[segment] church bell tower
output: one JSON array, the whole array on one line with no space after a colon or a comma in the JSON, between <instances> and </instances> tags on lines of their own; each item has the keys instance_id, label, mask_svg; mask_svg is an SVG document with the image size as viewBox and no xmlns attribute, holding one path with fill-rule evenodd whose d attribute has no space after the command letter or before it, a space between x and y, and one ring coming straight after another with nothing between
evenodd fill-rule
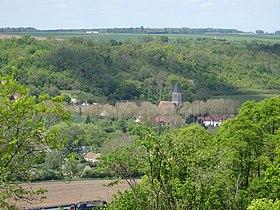
<instances>
[{"instance_id":1,"label":"church bell tower","mask_svg":"<svg viewBox=\"0 0 280 210\"><path fill-rule=\"evenodd\" d=\"M177 82L173 88L172 93L172 99L173 105L174 103L176 107L179 107L181 105L182 101L182 94L181 89L178 83Z\"/></svg>"}]
</instances>

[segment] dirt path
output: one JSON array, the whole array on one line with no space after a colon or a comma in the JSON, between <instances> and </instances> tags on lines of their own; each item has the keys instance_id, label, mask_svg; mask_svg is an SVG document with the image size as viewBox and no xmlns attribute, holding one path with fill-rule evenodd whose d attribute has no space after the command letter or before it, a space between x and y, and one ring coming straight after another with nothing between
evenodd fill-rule
<instances>
[{"instance_id":1,"label":"dirt path","mask_svg":"<svg viewBox=\"0 0 280 210\"><path fill-rule=\"evenodd\" d=\"M117 185L110 187L104 186L113 181L109 180L84 180L82 181L77 181L65 182L61 181L55 182L46 182L34 183L31 187L34 189L43 188L48 191L44 194L45 197L42 202L38 202L30 204L23 202L17 203L17 207L18 205L22 209L39 206L41 207L45 206L58 205L68 203L75 203L85 201L93 200L102 199L108 202L110 202L114 195L119 191L123 191L129 188L128 184L124 181ZM29 185L25 184L22 186L29 188Z\"/></svg>"}]
</instances>

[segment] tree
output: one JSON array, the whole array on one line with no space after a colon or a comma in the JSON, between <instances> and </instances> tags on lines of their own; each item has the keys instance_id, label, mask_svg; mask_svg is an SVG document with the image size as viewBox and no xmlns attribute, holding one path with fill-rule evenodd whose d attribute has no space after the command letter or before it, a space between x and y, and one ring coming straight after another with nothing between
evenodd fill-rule
<instances>
[{"instance_id":1,"label":"tree","mask_svg":"<svg viewBox=\"0 0 280 210\"><path fill-rule=\"evenodd\" d=\"M160 135L155 130L151 128L139 125L133 128L133 133L137 136L135 142L131 145L129 150L118 151L106 156L111 158L101 159L101 163L110 167L117 174L127 174L131 177L131 171L135 170L135 165L139 165L136 169L140 166L141 172L145 174L140 183L133 187L132 191L121 194L119 198L108 207L115 210L117 206L123 205L122 209L128 209L131 204L134 203L133 208L138 209L142 209L144 204L149 209L223 209L229 207L227 198L226 187L224 180L224 171L220 164L219 166L218 149L215 142L204 128L194 125L169 131ZM128 196L133 199L132 203L126 200Z\"/></svg>"},{"instance_id":2,"label":"tree","mask_svg":"<svg viewBox=\"0 0 280 210\"><path fill-rule=\"evenodd\" d=\"M249 190L252 195L256 198L264 198L269 199L274 201L280 198L280 146L279 148L280 143L278 143L278 147L275 151L276 155L272 163L267 156L263 162L263 165L267 167L261 177L255 177L252 181L252 183Z\"/></svg>"},{"instance_id":3,"label":"tree","mask_svg":"<svg viewBox=\"0 0 280 210\"><path fill-rule=\"evenodd\" d=\"M46 96L40 95L37 103L34 97L29 95L26 86L20 85L13 79L9 77L0 78L0 116L1 120L0 133L0 151L1 155L0 160L0 172L1 170L0 181L1 190L0 193L0 207L9 207L8 198L17 198L28 199L40 192L33 193L20 187L15 181L17 180L28 181L30 176L30 171L38 165L44 160L45 152L48 148L48 142L46 141L46 137L49 127L60 121L68 118L68 116L63 110L63 108L60 104L62 98L58 98L50 99Z\"/></svg>"},{"instance_id":4,"label":"tree","mask_svg":"<svg viewBox=\"0 0 280 210\"><path fill-rule=\"evenodd\" d=\"M138 106L133 102L125 102L121 103L117 102L115 106L117 115L117 118L122 119L120 118L129 119L136 119L138 111Z\"/></svg>"},{"instance_id":5,"label":"tree","mask_svg":"<svg viewBox=\"0 0 280 210\"><path fill-rule=\"evenodd\" d=\"M88 150L92 151L99 152L104 141L107 140L108 136L106 132L102 130L107 128L101 128L91 123L87 124L83 123L60 123L53 126L49 131L49 137L53 141L51 142L52 148L64 151L65 156L66 155L74 153L81 155Z\"/></svg>"},{"instance_id":6,"label":"tree","mask_svg":"<svg viewBox=\"0 0 280 210\"><path fill-rule=\"evenodd\" d=\"M139 209L144 206L150 209L244 209L261 209L278 208L279 190L279 179L280 117L280 98L274 98L260 102L248 102L243 105L235 118L227 121L216 134L210 134L203 128L196 125L192 125L176 129L157 130L142 124L136 125L132 130L135 140L126 150L116 151L110 155L110 159L105 159L105 166L114 166L112 170L117 174L125 172L130 177L134 176L131 172L140 168L144 176L139 184L133 186L133 190L122 193L112 202L108 209L126 208ZM251 203L254 199L264 199L265 203L259 200Z\"/></svg>"},{"instance_id":7,"label":"tree","mask_svg":"<svg viewBox=\"0 0 280 210\"><path fill-rule=\"evenodd\" d=\"M169 40L170 39L166 36L161 36L157 39L159 39L159 41L163 43L167 43Z\"/></svg>"},{"instance_id":8,"label":"tree","mask_svg":"<svg viewBox=\"0 0 280 210\"><path fill-rule=\"evenodd\" d=\"M87 115L85 122L85 124L90 124L92 122L91 119L89 115Z\"/></svg>"},{"instance_id":9,"label":"tree","mask_svg":"<svg viewBox=\"0 0 280 210\"><path fill-rule=\"evenodd\" d=\"M278 183L273 181L279 179L279 173L277 159L277 148L280 146L278 133L280 128L280 98L274 98L272 99L268 99L258 103L256 102L246 102L241 108L237 117L226 122L221 128L219 132L219 136L225 156L224 159L228 164L232 174L233 179L232 181L236 183L232 190L236 192L236 201L238 208L245 208L251 200L252 198L263 198L259 195L267 196L274 199L277 198L278 194L273 191L278 191ZM267 183L269 188L263 186L267 177L268 178ZM252 188L251 193L247 192ZM257 192L252 192L254 188Z\"/></svg>"},{"instance_id":10,"label":"tree","mask_svg":"<svg viewBox=\"0 0 280 210\"><path fill-rule=\"evenodd\" d=\"M247 210L276 210L280 209L280 201L277 201L273 202L272 200L264 199L257 199L253 201L252 202L248 207Z\"/></svg>"},{"instance_id":11,"label":"tree","mask_svg":"<svg viewBox=\"0 0 280 210\"><path fill-rule=\"evenodd\" d=\"M256 30L256 34L264 34L264 31L262 30Z\"/></svg>"},{"instance_id":12,"label":"tree","mask_svg":"<svg viewBox=\"0 0 280 210\"><path fill-rule=\"evenodd\" d=\"M157 106L152 104L152 103L143 101L145 102L141 102L141 106L140 104L139 109L138 116L142 117L141 118L141 121L148 123L154 123L155 121L155 117L159 115L159 110Z\"/></svg>"}]
</instances>

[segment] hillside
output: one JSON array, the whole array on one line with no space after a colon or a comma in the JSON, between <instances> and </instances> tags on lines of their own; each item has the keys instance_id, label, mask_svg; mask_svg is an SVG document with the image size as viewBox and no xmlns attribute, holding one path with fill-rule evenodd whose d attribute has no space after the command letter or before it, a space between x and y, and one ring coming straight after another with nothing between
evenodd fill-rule
<instances>
[{"instance_id":1,"label":"hillside","mask_svg":"<svg viewBox=\"0 0 280 210\"><path fill-rule=\"evenodd\" d=\"M33 95L43 91L55 96L63 92L77 92L82 91L85 100L94 101L138 100L157 101L161 99L169 99L170 91L173 84L178 82L183 88L185 100L201 99L221 95L280 93L280 45L257 41L252 42L240 41L231 42L220 39L203 38L193 39L169 39L165 36L151 37L147 36L139 41L93 41L76 38L72 38L66 41L59 41L51 39L40 41L25 36L20 39L13 38L5 40L0 40L0 67L2 75L13 73L21 83L27 84L32 90Z\"/></svg>"}]
</instances>

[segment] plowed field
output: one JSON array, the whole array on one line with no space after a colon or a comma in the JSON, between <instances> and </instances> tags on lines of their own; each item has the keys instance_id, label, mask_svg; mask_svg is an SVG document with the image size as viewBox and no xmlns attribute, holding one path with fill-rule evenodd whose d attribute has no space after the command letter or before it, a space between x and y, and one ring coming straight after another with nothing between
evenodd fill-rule
<instances>
[{"instance_id":1,"label":"plowed field","mask_svg":"<svg viewBox=\"0 0 280 210\"><path fill-rule=\"evenodd\" d=\"M112 181L110 180L84 180L82 181L76 181L66 182L62 181L54 182L43 182L35 183L31 185L23 184L23 186L27 188L32 187L32 189L44 188L48 191L42 196L46 197L41 201L32 202L32 204L28 204L27 202L17 202L17 206L21 207L23 209L32 207L36 207L40 206L41 207L48 206L59 205L67 203L75 203L92 200L96 200L101 199L110 202L115 194L119 191L123 191L129 188L128 184L124 181L119 184L110 187L106 186Z\"/></svg>"}]
</instances>

